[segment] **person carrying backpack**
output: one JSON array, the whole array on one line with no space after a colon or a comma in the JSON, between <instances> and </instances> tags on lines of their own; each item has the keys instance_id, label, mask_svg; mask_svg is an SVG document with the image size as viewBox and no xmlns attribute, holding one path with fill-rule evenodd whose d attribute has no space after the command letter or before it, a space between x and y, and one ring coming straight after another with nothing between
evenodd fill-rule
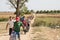
<instances>
[{"instance_id":1,"label":"person carrying backpack","mask_svg":"<svg viewBox=\"0 0 60 40\"><path fill-rule=\"evenodd\" d=\"M25 35L27 31L27 24L26 20L23 20L22 22L24 26L24 29L23 30Z\"/></svg>"},{"instance_id":2,"label":"person carrying backpack","mask_svg":"<svg viewBox=\"0 0 60 40\"><path fill-rule=\"evenodd\" d=\"M9 26L9 35L11 35L12 30L14 23L13 19L12 21L12 16L10 16L6 26L6 31Z\"/></svg>"},{"instance_id":3,"label":"person carrying backpack","mask_svg":"<svg viewBox=\"0 0 60 40\"><path fill-rule=\"evenodd\" d=\"M30 21L27 17L26 21L27 23L27 33L29 31L30 27Z\"/></svg>"}]
</instances>

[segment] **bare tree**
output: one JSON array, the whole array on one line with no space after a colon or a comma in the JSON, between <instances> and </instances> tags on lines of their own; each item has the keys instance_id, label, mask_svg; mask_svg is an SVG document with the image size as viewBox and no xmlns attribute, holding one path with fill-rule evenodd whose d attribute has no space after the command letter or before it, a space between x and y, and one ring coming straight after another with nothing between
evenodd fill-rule
<instances>
[{"instance_id":1,"label":"bare tree","mask_svg":"<svg viewBox=\"0 0 60 40\"><path fill-rule=\"evenodd\" d=\"M20 15L20 11L24 4L25 6L25 2L28 2L28 0L27 0L9 0L9 1L16 10L15 14L16 12L16 16L19 16Z\"/></svg>"}]
</instances>

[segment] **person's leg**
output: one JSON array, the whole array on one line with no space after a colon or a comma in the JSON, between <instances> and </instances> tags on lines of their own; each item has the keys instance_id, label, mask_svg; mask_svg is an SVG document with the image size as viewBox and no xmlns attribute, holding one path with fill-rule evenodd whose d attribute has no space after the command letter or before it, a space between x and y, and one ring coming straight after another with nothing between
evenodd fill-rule
<instances>
[{"instance_id":1,"label":"person's leg","mask_svg":"<svg viewBox=\"0 0 60 40\"><path fill-rule=\"evenodd\" d=\"M27 28L29 32L30 26L30 24L29 23Z\"/></svg>"},{"instance_id":2,"label":"person's leg","mask_svg":"<svg viewBox=\"0 0 60 40\"><path fill-rule=\"evenodd\" d=\"M20 40L20 35L19 33L18 38Z\"/></svg>"},{"instance_id":3,"label":"person's leg","mask_svg":"<svg viewBox=\"0 0 60 40\"><path fill-rule=\"evenodd\" d=\"M30 28L30 24L28 24L28 32Z\"/></svg>"},{"instance_id":4,"label":"person's leg","mask_svg":"<svg viewBox=\"0 0 60 40\"><path fill-rule=\"evenodd\" d=\"M9 33L10 37L9 40L13 39L12 38L11 36L12 30L12 28L9 28Z\"/></svg>"},{"instance_id":5,"label":"person's leg","mask_svg":"<svg viewBox=\"0 0 60 40\"><path fill-rule=\"evenodd\" d=\"M18 31L18 39L20 40L20 33Z\"/></svg>"},{"instance_id":6,"label":"person's leg","mask_svg":"<svg viewBox=\"0 0 60 40\"><path fill-rule=\"evenodd\" d=\"M12 32L12 28L9 28L9 34L10 36Z\"/></svg>"},{"instance_id":7,"label":"person's leg","mask_svg":"<svg viewBox=\"0 0 60 40\"><path fill-rule=\"evenodd\" d=\"M30 27L28 23L26 32L29 32L29 29Z\"/></svg>"},{"instance_id":8,"label":"person's leg","mask_svg":"<svg viewBox=\"0 0 60 40\"><path fill-rule=\"evenodd\" d=\"M9 29L9 36L10 34L10 27Z\"/></svg>"},{"instance_id":9,"label":"person's leg","mask_svg":"<svg viewBox=\"0 0 60 40\"><path fill-rule=\"evenodd\" d=\"M24 34L26 34L26 30L24 30Z\"/></svg>"},{"instance_id":10,"label":"person's leg","mask_svg":"<svg viewBox=\"0 0 60 40\"><path fill-rule=\"evenodd\" d=\"M10 34L9 40L11 40L11 28L9 28L9 36Z\"/></svg>"},{"instance_id":11,"label":"person's leg","mask_svg":"<svg viewBox=\"0 0 60 40\"><path fill-rule=\"evenodd\" d=\"M27 31L27 27L25 27L24 31L23 29L24 33L25 35Z\"/></svg>"},{"instance_id":12,"label":"person's leg","mask_svg":"<svg viewBox=\"0 0 60 40\"><path fill-rule=\"evenodd\" d=\"M16 32L18 39L19 40L20 40L20 33L18 32Z\"/></svg>"}]
</instances>

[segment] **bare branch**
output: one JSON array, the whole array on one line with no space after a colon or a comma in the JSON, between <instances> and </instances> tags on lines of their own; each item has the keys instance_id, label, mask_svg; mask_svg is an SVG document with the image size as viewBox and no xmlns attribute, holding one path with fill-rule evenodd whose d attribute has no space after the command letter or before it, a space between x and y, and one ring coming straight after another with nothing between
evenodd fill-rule
<instances>
[{"instance_id":1,"label":"bare branch","mask_svg":"<svg viewBox=\"0 0 60 40\"><path fill-rule=\"evenodd\" d=\"M21 14L19 13L21 9L22 9L25 4L25 2L28 2L28 0L9 0L9 1L16 10L16 16L19 16Z\"/></svg>"},{"instance_id":2,"label":"bare branch","mask_svg":"<svg viewBox=\"0 0 60 40\"><path fill-rule=\"evenodd\" d=\"M16 7L12 0L10 0L8 1L12 4L15 9L16 9Z\"/></svg>"},{"instance_id":3,"label":"bare branch","mask_svg":"<svg viewBox=\"0 0 60 40\"><path fill-rule=\"evenodd\" d=\"M25 0L22 4L21 2L20 8L22 8L22 7L26 1Z\"/></svg>"}]
</instances>

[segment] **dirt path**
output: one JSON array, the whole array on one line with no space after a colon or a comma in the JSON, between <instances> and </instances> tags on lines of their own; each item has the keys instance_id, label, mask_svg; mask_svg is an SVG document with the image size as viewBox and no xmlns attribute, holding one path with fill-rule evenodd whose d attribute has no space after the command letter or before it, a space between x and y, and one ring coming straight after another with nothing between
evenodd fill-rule
<instances>
[{"instance_id":1,"label":"dirt path","mask_svg":"<svg viewBox=\"0 0 60 40\"><path fill-rule=\"evenodd\" d=\"M21 34L20 36L21 40L32 40L31 37L32 39L31 31L32 33L32 28L31 26L29 32L25 35ZM9 40L9 36L8 33L4 33L6 34L0 34L0 40ZM33 23L35 18L35 14L33 14L34 16L33 20L31 20L31 25Z\"/></svg>"},{"instance_id":2,"label":"dirt path","mask_svg":"<svg viewBox=\"0 0 60 40\"><path fill-rule=\"evenodd\" d=\"M31 40L31 28L30 31L25 35L21 35L21 40Z\"/></svg>"},{"instance_id":3,"label":"dirt path","mask_svg":"<svg viewBox=\"0 0 60 40\"><path fill-rule=\"evenodd\" d=\"M4 33L6 34L0 34L0 40L9 40L9 36L8 33Z\"/></svg>"}]
</instances>

